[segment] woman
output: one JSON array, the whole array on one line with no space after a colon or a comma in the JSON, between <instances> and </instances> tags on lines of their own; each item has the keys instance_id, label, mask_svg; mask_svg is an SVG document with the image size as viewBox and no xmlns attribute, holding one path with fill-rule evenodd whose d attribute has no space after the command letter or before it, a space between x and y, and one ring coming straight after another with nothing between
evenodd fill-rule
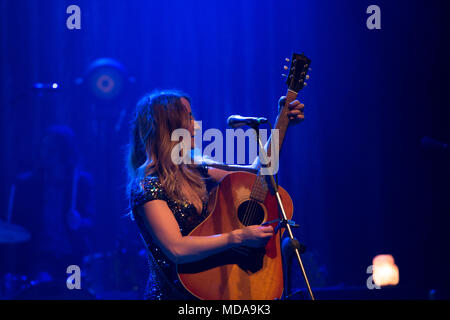
<instances>
[{"instance_id":1,"label":"woman","mask_svg":"<svg viewBox=\"0 0 450 320\"><path fill-rule=\"evenodd\" d=\"M179 283L176 271L176 264L193 262L236 246L263 247L274 233L271 226L266 227L254 225L235 230L229 233L200 237L189 236L187 235L207 217L207 182L219 182L227 173L227 167L222 165L221 169L204 165L186 164L175 165L171 158L172 150L179 141L171 141L171 132L182 127L191 133L193 146L194 122L190 105L190 98L185 94L175 91L158 91L143 97L137 105L135 117L132 124L131 141L129 149L129 192L132 215L138 225L142 237L149 251L150 274L146 292L146 299L191 299L195 298ZM289 118L297 123L303 119L303 105L294 100L290 106Z\"/></svg>"}]
</instances>

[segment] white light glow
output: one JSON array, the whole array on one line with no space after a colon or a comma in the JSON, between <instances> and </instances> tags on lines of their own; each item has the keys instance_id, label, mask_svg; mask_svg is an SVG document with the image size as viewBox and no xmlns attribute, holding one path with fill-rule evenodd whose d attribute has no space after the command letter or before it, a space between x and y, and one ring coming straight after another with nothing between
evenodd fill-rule
<instances>
[{"instance_id":1,"label":"white light glow","mask_svg":"<svg viewBox=\"0 0 450 320\"><path fill-rule=\"evenodd\" d=\"M390 255L377 255L373 260L373 280L375 284L380 286L395 285L399 284L399 270L397 266L394 262L394 258Z\"/></svg>"}]
</instances>

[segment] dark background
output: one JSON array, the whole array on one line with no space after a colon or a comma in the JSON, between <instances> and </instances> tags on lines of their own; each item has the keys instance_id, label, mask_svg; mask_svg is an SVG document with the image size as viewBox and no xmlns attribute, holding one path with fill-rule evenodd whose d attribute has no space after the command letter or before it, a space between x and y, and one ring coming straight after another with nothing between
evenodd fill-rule
<instances>
[{"instance_id":1,"label":"dark background","mask_svg":"<svg viewBox=\"0 0 450 320\"><path fill-rule=\"evenodd\" d=\"M442 1L202 1L164 1L116 0L74 1L0 0L1 45L0 60L0 142L3 150L0 155L0 217L6 212L10 186L16 175L31 168L38 143L46 127L52 124L69 125L74 129L82 155L83 168L94 176L96 197L96 251L140 245L134 225L124 216L127 212L125 157L124 148L128 140L128 121L138 97L155 88L177 88L190 93L195 117L203 122L203 129L212 128L226 129L225 119L232 114L263 116L275 120L277 99L287 91L282 77L284 60L294 52L304 52L312 61L311 79L298 97L306 106L306 121L289 130L283 149L279 181L294 199L294 218L301 226L295 234L309 248L304 261L313 287L356 287L366 291L366 269L376 254L392 254L400 270L400 282L396 298L427 298L430 290L435 289L439 297L449 297L449 151L426 147L420 142L424 136L450 143L448 100L449 48L448 1ZM74 80L84 76L88 64L101 56L119 60L134 79L120 98L103 104L95 100ZM68 30L66 8L75 3L81 8L81 30ZM381 30L368 30L366 8L374 3L381 8ZM60 84L58 90L38 91L30 89L35 82ZM294 277L294 288L305 286L299 274ZM126 116L119 122L121 112Z\"/></svg>"}]
</instances>

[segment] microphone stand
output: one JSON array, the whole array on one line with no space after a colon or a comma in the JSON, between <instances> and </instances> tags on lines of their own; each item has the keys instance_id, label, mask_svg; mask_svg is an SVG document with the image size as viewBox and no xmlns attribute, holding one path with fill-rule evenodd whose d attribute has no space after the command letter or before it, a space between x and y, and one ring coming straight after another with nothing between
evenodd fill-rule
<instances>
[{"instance_id":1,"label":"microphone stand","mask_svg":"<svg viewBox=\"0 0 450 320\"><path fill-rule=\"evenodd\" d=\"M276 183L272 172L266 175L266 180L271 187L273 192L275 195L281 214L278 225L275 230L279 230L281 228L287 229L290 245L286 247L290 247L293 248L300 266L303 276L305 280L306 284L311 300L316 300L311 289L307 275L300 255L300 251L304 248L294 236L292 232L290 221L288 220L278 189L277 183ZM268 163L267 154L261 141L259 133L259 123L255 123L249 126L256 130L256 134L260 150L260 158L263 157L263 162L266 166Z\"/></svg>"}]
</instances>

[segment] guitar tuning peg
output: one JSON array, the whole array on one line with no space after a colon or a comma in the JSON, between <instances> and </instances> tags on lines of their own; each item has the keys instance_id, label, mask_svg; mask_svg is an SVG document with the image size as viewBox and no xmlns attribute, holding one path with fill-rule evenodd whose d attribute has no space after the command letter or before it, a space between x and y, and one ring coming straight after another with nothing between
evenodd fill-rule
<instances>
[{"instance_id":1,"label":"guitar tuning peg","mask_svg":"<svg viewBox=\"0 0 450 320\"><path fill-rule=\"evenodd\" d=\"M307 84L308 83L304 82L304 86L307 86Z\"/></svg>"},{"instance_id":2,"label":"guitar tuning peg","mask_svg":"<svg viewBox=\"0 0 450 320\"><path fill-rule=\"evenodd\" d=\"M307 81L310 77L309 75L306 75L306 76Z\"/></svg>"},{"instance_id":3,"label":"guitar tuning peg","mask_svg":"<svg viewBox=\"0 0 450 320\"><path fill-rule=\"evenodd\" d=\"M288 70L288 67L286 66L282 67L285 69L283 70Z\"/></svg>"},{"instance_id":4,"label":"guitar tuning peg","mask_svg":"<svg viewBox=\"0 0 450 320\"><path fill-rule=\"evenodd\" d=\"M289 58L285 58L285 61L288 62L290 61Z\"/></svg>"},{"instance_id":5,"label":"guitar tuning peg","mask_svg":"<svg viewBox=\"0 0 450 320\"><path fill-rule=\"evenodd\" d=\"M286 77L287 79L287 75L286 74L282 74L282 77Z\"/></svg>"}]
</instances>

